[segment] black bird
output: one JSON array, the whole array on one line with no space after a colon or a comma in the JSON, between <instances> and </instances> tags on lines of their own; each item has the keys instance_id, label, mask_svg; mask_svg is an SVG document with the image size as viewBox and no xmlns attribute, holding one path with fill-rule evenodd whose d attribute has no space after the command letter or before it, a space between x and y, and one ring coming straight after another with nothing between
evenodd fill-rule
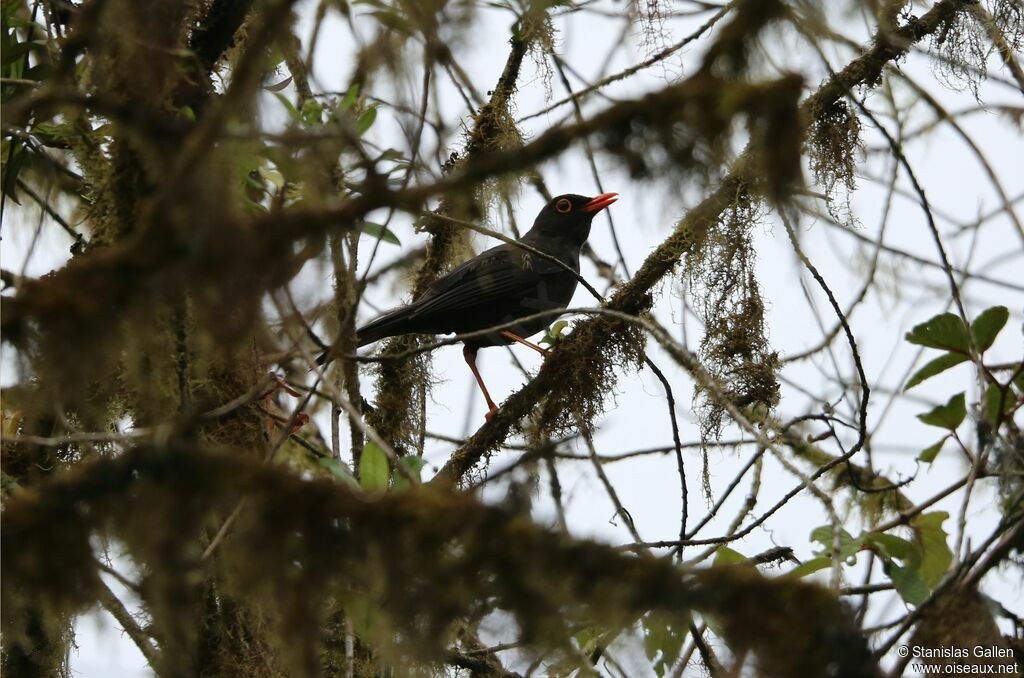
<instances>
[{"instance_id":1,"label":"black bird","mask_svg":"<svg viewBox=\"0 0 1024 678\"><path fill-rule=\"evenodd\" d=\"M506 329L464 341L463 355L476 379L489 407L488 420L497 409L476 366L476 355L479 348L520 342L544 354L545 350L524 339L546 328L552 317L523 321L518 319L543 311L565 309L570 302L578 283L577 277L558 264L512 244L501 244L472 258L437 280L413 302L388 312L356 330L358 347L388 337L407 334L434 334L465 333L505 324ZM581 249L589 235L592 221L596 213L615 202L617 193L605 193L592 198L573 194L561 195L551 200L539 213L532 228L518 241L553 257L578 275Z\"/></svg>"}]
</instances>

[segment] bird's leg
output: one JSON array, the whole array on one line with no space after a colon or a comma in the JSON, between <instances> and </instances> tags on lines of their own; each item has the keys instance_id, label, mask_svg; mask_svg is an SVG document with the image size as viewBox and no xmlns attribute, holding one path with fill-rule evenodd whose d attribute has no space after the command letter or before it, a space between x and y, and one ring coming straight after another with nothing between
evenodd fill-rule
<instances>
[{"instance_id":1,"label":"bird's leg","mask_svg":"<svg viewBox=\"0 0 1024 678\"><path fill-rule=\"evenodd\" d=\"M548 356L549 351L507 330L499 333L503 337L512 341L520 343L531 348L539 353L543 356Z\"/></svg>"},{"instance_id":2,"label":"bird's leg","mask_svg":"<svg viewBox=\"0 0 1024 678\"><path fill-rule=\"evenodd\" d=\"M477 349L466 346L463 350L463 355L475 378L483 394L489 409L485 416L488 422L499 409L492 399L478 370L476 363L476 359Z\"/></svg>"}]
</instances>

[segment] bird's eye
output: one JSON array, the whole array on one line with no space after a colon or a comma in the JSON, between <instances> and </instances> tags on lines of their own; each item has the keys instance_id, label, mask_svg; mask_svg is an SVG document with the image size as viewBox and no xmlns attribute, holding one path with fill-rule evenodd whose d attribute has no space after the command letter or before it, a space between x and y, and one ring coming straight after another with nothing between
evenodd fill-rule
<instances>
[{"instance_id":1,"label":"bird's eye","mask_svg":"<svg viewBox=\"0 0 1024 678\"><path fill-rule=\"evenodd\" d=\"M556 202L555 207L558 212L563 213L567 213L571 211L572 207L571 201L565 198L562 198Z\"/></svg>"}]
</instances>

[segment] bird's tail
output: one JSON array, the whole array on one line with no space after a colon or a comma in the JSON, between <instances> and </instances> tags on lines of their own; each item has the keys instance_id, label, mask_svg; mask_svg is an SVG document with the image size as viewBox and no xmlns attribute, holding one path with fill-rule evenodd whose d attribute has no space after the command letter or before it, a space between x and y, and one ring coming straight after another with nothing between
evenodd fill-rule
<instances>
[{"instance_id":1,"label":"bird's tail","mask_svg":"<svg viewBox=\"0 0 1024 678\"><path fill-rule=\"evenodd\" d=\"M387 337L410 333L414 330L408 326L407 321L415 309L415 305L408 305L385 313L376 319L356 330L357 340L357 347L361 347Z\"/></svg>"},{"instance_id":2,"label":"bird's tail","mask_svg":"<svg viewBox=\"0 0 1024 678\"><path fill-rule=\"evenodd\" d=\"M411 306L405 306L385 313L376 319L356 330L357 349L387 337L410 333L416 330L403 325L408 319L415 307ZM322 365L327 363L334 359L333 347L327 349L316 358L316 365Z\"/></svg>"}]
</instances>

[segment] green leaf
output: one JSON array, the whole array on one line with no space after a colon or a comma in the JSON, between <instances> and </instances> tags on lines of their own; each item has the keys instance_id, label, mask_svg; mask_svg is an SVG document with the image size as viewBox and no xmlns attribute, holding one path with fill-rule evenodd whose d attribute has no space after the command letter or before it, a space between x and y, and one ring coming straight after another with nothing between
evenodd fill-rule
<instances>
[{"instance_id":1,"label":"green leaf","mask_svg":"<svg viewBox=\"0 0 1024 678\"><path fill-rule=\"evenodd\" d=\"M560 320L553 324L548 330L544 337L541 338L540 343L546 343L553 346L560 342L565 337L562 332L568 325L568 321Z\"/></svg>"},{"instance_id":2,"label":"green leaf","mask_svg":"<svg viewBox=\"0 0 1024 678\"><path fill-rule=\"evenodd\" d=\"M352 472L345 463L333 457L319 457L317 461L319 465L331 472L332 476L348 487L357 488L361 487Z\"/></svg>"},{"instance_id":3,"label":"green leaf","mask_svg":"<svg viewBox=\"0 0 1024 678\"><path fill-rule=\"evenodd\" d=\"M361 222L357 227L360 232L392 244L401 246L401 242L394 233L382 225L369 222Z\"/></svg>"},{"instance_id":4,"label":"green leaf","mask_svg":"<svg viewBox=\"0 0 1024 678\"><path fill-rule=\"evenodd\" d=\"M991 346L998 334L1005 325L1009 316L1008 309L1004 306L997 306L984 310L972 323L971 330L975 344L979 352L983 352Z\"/></svg>"},{"instance_id":5,"label":"green leaf","mask_svg":"<svg viewBox=\"0 0 1024 678\"><path fill-rule=\"evenodd\" d=\"M414 455L401 457L398 461L398 465L403 468L415 479L414 484L419 486L421 479L421 470L426 465L426 461L421 457ZM394 489L401 491L409 488L410 482L405 473L399 472L394 473Z\"/></svg>"},{"instance_id":6,"label":"green leaf","mask_svg":"<svg viewBox=\"0 0 1024 678\"><path fill-rule=\"evenodd\" d=\"M804 562L785 573L783 576L793 578L801 578L813 573L831 566L832 560L825 556L819 556Z\"/></svg>"},{"instance_id":7,"label":"green leaf","mask_svg":"<svg viewBox=\"0 0 1024 678\"><path fill-rule=\"evenodd\" d=\"M862 546L862 537L854 538L845 530L841 528L839 539L839 559L848 560L855 556ZM822 526L813 530L811 534L811 540L820 542L825 548L823 554L827 555L831 554L833 546L833 532L831 526Z\"/></svg>"},{"instance_id":8,"label":"green leaf","mask_svg":"<svg viewBox=\"0 0 1024 678\"><path fill-rule=\"evenodd\" d=\"M926 424L953 431L962 423L966 415L965 393L961 392L950 399L947 404L938 406L929 412L916 416L920 421Z\"/></svg>"},{"instance_id":9,"label":"green leaf","mask_svg":"<svg viewBox=\"0 0 1024 678\"><path fill-rule=\"evenodd\" d=\"M896 558L906 563L911 562L914 558L914 552L915 546L911 541L897 536L881 532L872 532L865 535L865 541L873 545L879 554L888 559Z\"/></svg>"},{"instance_id":10,"label":"green leaf","mask_svg":"<svg viewBox=\"0 0 1024 678\"><path fill-rule=\"evenodd\" d=\"M910 567L902 567L891 562L886 562L884 568L896 590L904 601L910 604L917 605L924 601L928 596L930 592L929 588L922 579L917 569Z\"/></svg>"},{"instance_id":11,"label":"green leaf","mask_svg":"<svg viewBox=\"0 0 1024 678\"><path fill-rule=\"evenodd\" d=\"M2 64L7 65L17 60L19 60L28 52L32 49L39 46L32 42L24 42L15 44L13 47L5 50L2 59ZM20 68L18 72L20 76Z\"/></svg>"},{"instance_id":12,"label":"green leaf","mask_svg":"<svg viewBox=\"0 0 1024 678\"><path fill-rule=\"evenodd\" d=\"M1024 395L1024 369L1018 368L1016 374L1013 378L1012 382L1017 389Z\"/></svg>"},{"instance_id":13,"label":"green leaf","mask_svg":"<svg viewBox=\"0 0 1024 678\"><path fill-rule=\"evenodd\" d=\"M322 124L322 116L324 108L322 104L313 99L308 99L303 103L300 115L302 124L307 127L314 127Z\"/></svg>"},{"instance_id":14,"label":"green leaf","mask_svg":"<svg viewBox=\"0 0 1024 678\"><path fill-rule=\"evenodd\" d=\"M1009 415L1013 410L1016 404L1016 400L1012 392L1008 387L1003 388L995 384L990 384L987 388L983 399L986 419L993 429L997 428L1000 419L1005 415Z\"/></svg>"},{"instance_id":15,"label":"green leaf","mask_svg":"<svg viewBox=\"0 0 1024 678\"><path fill-rule=\"evenodd\" d=\"M652 663L652 668L656 675L660 677L665 675L666 671L675 664L678 659L688 631L685 625L681 626L672 623L672 618L667 615L652 612L646 615L641 621L644 633L644 652Z\"/></svg>"},{"instance_id":16,"label":"green leaf","mask_svg":"<svg viewBox=\"0 0 1024 678\"><path fill-rule=\"evenodd\" d=\"M359 117L356 123L356 133L361 136L373 126L377 113L377 107L374 105L366 109Z\"/></svg>"},{"instance_id":17,"label":"green leaf","mask_svg":"<svg viewBox=\"0 0 1024 678\"><path fill-rule=\"evenodd\" d=\"M13 202L20 205L16 190L16 185L19 174L28 157L29 153L21 143L13 140L4 142L0 156L3 162L0 180L0 190ZM12 151L10 144L14 144Z\"/></svg>"},{"instance_id":18,"label":"green leaf","mask_svg":"<svg viewBox=\"0 0 1024 678\"><path fill-rule=\"evenodd\" d=\"M917 541L921 554L921 578L929 588L934 588L948 571L953 559L953 555L947 544L947 535L942 527L942 523L949 518L949 513L942 511L921 514L911 521L911 525L916 531Z\"/></svg>"},{"instance_id":19,"label":"green leaf","mask_svg":"<svg viewBox=\"0 0 1024 678\"><path fill-rule=\"evenodd\" d=\"M299 112L289 99L280 93L275 92L274 96L278 99L288 112L290 117L295 121L299 121L301 116Z\"/></svg>"},{"instance_id":20,"label":"green leaf","mask_svg":"<svg viewBox=\"0 0 1024 678\"><path fill-rule=\"evenodd\" d=\"M285 180L283 176L279 171L272 169L263 167L259 167L257 170L258 175L273 185L274 185L277 190L283 189L285 185Z\"/></svg>"},{"instance_id":21,"label":"green leaf","mask_svg":"<svg viewBox=\"0 0 1024 678\"><path fill-rule=\"evenodd\" d=\"M723 545L716 550L716 555L714 561L714 565L729 565L748 562L747 557L736 551L728 547Z\"/></svg>"},{"instance_id":22,"label":"green leaf","mask_svg":"<svg viewBox=\"0 0 1024 678\"><path fill-rule=\"evenodd\" d=\"M357 83L350 86L340 104L340 110L347 110L353 106L357 100L360 87L358 83Z\"/></svg>"},{"instance_id":23,"label":"green leaf","mask_svg":"<svg viewBox=\"0 0 1024 678\"><path fill-rule=\"evenodd\" d=\"M968 331L963 322L957 315L950 313L945 313L934 317L927 321L914 327L905 337L908 342L928 347L967 353L969 344L969 338Z\"/></svg>"},{"instance_id":24,"label":"green leaf","mask_svg":"<svg viewBox=\"0 0 1024 678\"><path fill-rule=\"evenodd\" d=\"M946 353L932 360L917 371L908 381L903 391L905 391L938 374L969 359L965 353Z\"/></svg>"},{"instance_id":25,"label":"green leaf","mask_svg":"<svg viewBox=\"0 0 1024 678\"><path fill-rule=\"evenodd\" d=\"M932 463L948 438L948 436L945 436L936 443L926 448L919 453L918 458L921 461L928 463Z\"/></svg>"},{"instance_id":26,"label":"green leaf","mask_svg":"<svg viewBox=\"0 0 1024 678\"><path fill-rule=\"evenodd\" d=\"M364 489L370 491L384 491L388 488L389 470L388 460L382 449L373 442L367 442L363 449L359 466L361 484Z\"/></svg>"}]
</instances>

